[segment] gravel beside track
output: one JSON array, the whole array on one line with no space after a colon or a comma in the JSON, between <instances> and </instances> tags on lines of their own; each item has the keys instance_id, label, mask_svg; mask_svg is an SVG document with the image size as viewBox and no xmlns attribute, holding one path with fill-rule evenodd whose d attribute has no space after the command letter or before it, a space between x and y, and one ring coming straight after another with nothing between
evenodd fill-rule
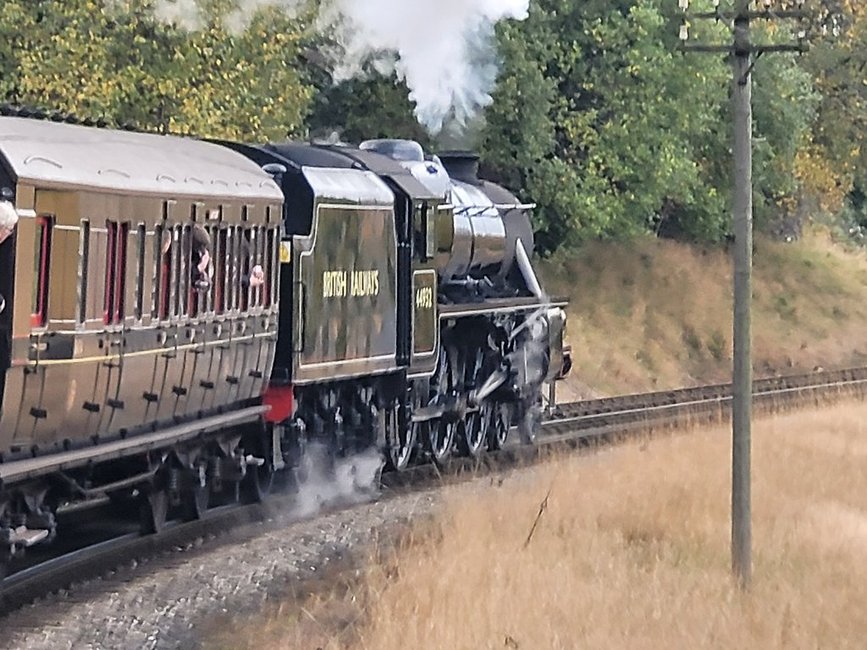
<instances>
[{"instance_id":1,"label":"gravel beside track","mask_svg":"<svg viewBox=\"0 0 867 650\"><path fill-rule=\"evenodd\" d=\"M25 650L75 648L195 648L207 626L230 613L234 616L257 611L267 599L287 595L303 581L328 569L328 565L346 558L354 550L367 548L377 537L413 519L430 515L437 501L435 490L429 490L354 506L302 522L291 523L279 515L253 530L239 530L219 540L205 540L142 564L114 571L106 576L52 596L9 615L2 623L2 647Z\"/></svg>"}]
</instances>

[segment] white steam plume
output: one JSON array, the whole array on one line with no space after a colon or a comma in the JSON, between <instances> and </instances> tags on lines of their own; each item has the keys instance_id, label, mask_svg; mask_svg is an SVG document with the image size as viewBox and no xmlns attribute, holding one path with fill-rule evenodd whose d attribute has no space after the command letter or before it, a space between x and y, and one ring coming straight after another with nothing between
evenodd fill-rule
<instances>
[{"instance_id":1,"label":"white steam plume","mask_svg":"<svg viewBox=\"0 0 867 650\"><path fill-rule=\"evenodd\" d=\"M393 71L408 84L418 120L433 134L439 133L447 121L453 121L462 127L481 109L489 105L499 66L494 41L494 27L501 19L526 19L530 0L324 0L318 25L322 31L335 35L341 49L336 54L336 80L341 81L362 75L365 63L372 63L377 71L387 73ZM194 29L202 23L195 0L159 0L157 12L161 18ZM290 10L297 8L302 0L241 0L238 10L226 19L227 28L238 30L243 29L258 9L265 6L277 6Z\"/></svg>"},{"instance_id":2,"label":"white steam plume","mask_svg":"<svg viewBox=\"0 0 867 650\"><path fill-rule=\"evenodd\" d=\"M168 23L175 23L189 30L194 31L202 28L202 22L200 12L195 0L160 0L157 4L155 10L156 16L161 20Z\"/></svg>"},{"instance_id":3,"label":"white steam plume","mask_svg":"<svg viewBox=\"0 0 867 650\"><path fill-rule=\"evenodd\" d=\"M462 127L480 109L488 105L498 70L498 64L494 41L494 26L505 18L523 19L527 16L529 0L440 0L436 2L420 0L334 0L323 13L323 22L337 27L338 38L344 50L337 69L338 81L361 74L363 63L371 57L380 62L393 62L395 71L408 85L417 117L432 133L438 133L450 116Z\"/></svg>"},{"instance_id":4,"label":"white steam plume","mask_svg":"<svg viewBox=\"0 0 867 650\"><path fill-rule=\"evenodd\" d=\"M348 457L337 460L329 460L330 453L325 445L314 443L309 445L303 461L304 477L299 486L292 514L297 517L308 517L316 514L326 507L341 504L352 504L370 501L379 495L379 480L384 463L382 455L374 449L354 454Z\"/></svg>"},{"instance_id":5,"label":"white steam plume","mask_svg":"<svg viewBox=\"0 0 867 650\"><path fill-rule=\"evenodd\" d=\"M190 31L196 31L202 29L204 22L197 0L158 0L155 9L156 16L164 22L176 24ZM224 26L230 31L236 33L243 31L248 25L256 11L262 8L273 6L279 7L285 11L292 12L303 0L238 0L237 7L224 18Z\"/></svg>"}]
</instances>

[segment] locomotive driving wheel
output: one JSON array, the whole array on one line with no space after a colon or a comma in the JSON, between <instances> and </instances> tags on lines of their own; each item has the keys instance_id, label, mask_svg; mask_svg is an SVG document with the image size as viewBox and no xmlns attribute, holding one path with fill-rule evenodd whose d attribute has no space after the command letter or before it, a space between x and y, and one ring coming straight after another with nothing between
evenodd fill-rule
<instances>
[{"instance_id":1,"label":"locomotive driving wheel","mask_svg":"<svg viewBox=\"0 0 867 650\"><path fill-rule=\"evenodd\" d=\"M459 427L460 431L459 440L461 451L472 458L478 458L485 449L489 419L486 405L489 400L485 400L478 406L478 410L467 412ZM477 387L480 381L480 375L483 362L482 350L477 350L474 359L468 359L465 368L466 378L471 386Z\"/></svg>"},{"instance_id":2,"label":"locomotive driving wheel","mask_svg":"<svg viewBox=\"0 0 867 650\"><path fill-rule=\"evenodd\" d=\"M454 446L459 422L447 414L442 417L428 424L427 449L433 461L438 465L444 464L451 454ZM444 346L440 349L439 363L435 375L436 398L445 400L454 399L456 395L455 369L453 362L453 353Z\"/></svg>"},{"instance_id":3,"label":"locomotive driving wheel","mask_svg":"<svg viewBox=\"0 0 867 650\"><path fill-rule=\"evenodd\" d=\"M444 464L450 456L454 445L458 426L458 422L441 419L433 423L429 430L429 451L434 462L439 465Z\"/></svg>"},{"instance_id":4,"label":"locomotive driving wheel","mask_svg":"<svg viewBox=\"0 0 867 650\"><path fill-rule=\"evenodd\" d=\"M503 448L508 438L510 427L510 409L508 404L502 403L492 404L490 415L490 422L488 432L488 446L489 450L494 451Z\"/></svg>"},{"instance_id":5,"label":"locomotive driving wheel","mask_svg":"<svg viewBox=\"0 0 867 650\"><path fill-rule=\"evenodd\" d=\"M404 471L409 465L415 445L417 433L417 427L410 422L406 422L406 426L401 428L401 419L397 408L391 407L385 411L385 426L386 442L388 449L387 458L389 467L397 471Z\"/></svg>"},{"instance_id":6,"label":"locomotive driving wheel","mask_svg":"<svg viewBox=\"0 0 867 650\"><path fill-rule=\"evenodd\" d=\"M461 449L464 453L473 458L478 458L485 449L487 440L490 420L490 406L487 400L480 405L479 410L473 412L467 413L465 419L460 428L462 434L460 438Z\"/></svg>"}]
</instances>

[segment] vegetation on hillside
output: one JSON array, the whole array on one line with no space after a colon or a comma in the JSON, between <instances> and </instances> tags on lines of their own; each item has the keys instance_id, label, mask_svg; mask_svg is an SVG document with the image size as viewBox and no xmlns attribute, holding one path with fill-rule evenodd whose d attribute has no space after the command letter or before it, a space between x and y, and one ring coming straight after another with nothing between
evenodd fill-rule
<instances>
[{"instance_id":1,"label":"vegetation on hillside","mask_svg":"<svg viewBox=\"0 0 867 650\"><path fill-rule=\"evenodd\" d=\"M648 232L718 243L727 235L729 185L728 66L723 57L678 54L676 2L662 0L532 0L527 20L500 22L496 35L501 68L492 103L466 133L485 155L487 173L535 203L539 246L543 253L598 237L621 239ZM336 133L349 140L380 136L414 137L435 145L414 119L406 87L394 76L382 76L372 64L365 75L335 84L330 35L315 21L321 0L243 3L239 0L197 0L200 21L195 30L157 14L168 0L8 0L0 5L0 98L157 131L242 139L277 139ZM859 0L809 0L818 13L808 56L777 55L763 58L755 68L756 217L764 229L797 235L803 221L824 214L840 229L859 237L867 221L867 149L862 147L867 111L867 86L863 84L867 53L867 12ZM701 36L724 38L724 27L708 25ZM258 7L238 25L237 12L242 5ZM439 143L455 144L454 131L447 128Z\"/></svg>"},{"instance_id":2,"label":"vegetation on hillside","mask_svg":"<svg viewBox=\"0 0 867 650\"><path fill-rule=\"evenodd\" d=\"M730 381L732 352L732 282L730 258L724 249L710 245L686 246L673 242L645 237L629 242L591 242L568 254L558 254L541 265L546 286L551 293L569 299L568 341L572 347L574 370L558 387L558 397L564 401L610 395ZM777 242L763 236L756 241L753 311L753 362L757 377L861 365L867 360L867 305L863 299L867 288L867 263L863 255L848 251L812 233L796 243Z\"/></svg>"}]
</instances>

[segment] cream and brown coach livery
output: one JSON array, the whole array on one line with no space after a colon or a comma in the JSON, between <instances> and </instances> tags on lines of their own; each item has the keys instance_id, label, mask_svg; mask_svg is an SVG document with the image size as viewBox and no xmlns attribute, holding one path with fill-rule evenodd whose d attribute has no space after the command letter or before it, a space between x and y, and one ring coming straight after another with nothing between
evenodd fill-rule
<instances>
[{"instance_id":1,"label":"cream and brown coach livery","mask_svg":"<svg viewBox=\"0 0 867 650\"><path fill-rule=\"evenodd\" d=\"M3 194L0 254L0 369L0 482L0 541L13 548L53 534L54 485L60 480L79 493L100 485L102 493L137 483L159 485L174 477L157 475L163 460L148 452L180 443L181 497L192 511L205 502L195 475L215 469L237 474L245 459L237 458L235 439L262 416L259 396L272 363L277 334L276 273L283 199L272 179L257 166L222 146L192 140L8 117L0 119L0 190ZM221 431L207 446L200 443L202 433ZM157 502L157 516L171 504Z\"/></svg>"}]
</instances>

